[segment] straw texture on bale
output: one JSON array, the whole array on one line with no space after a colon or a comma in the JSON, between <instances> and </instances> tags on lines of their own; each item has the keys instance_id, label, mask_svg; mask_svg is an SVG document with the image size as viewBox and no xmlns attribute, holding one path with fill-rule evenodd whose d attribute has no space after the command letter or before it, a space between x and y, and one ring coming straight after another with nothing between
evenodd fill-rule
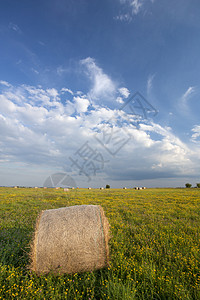
<instances>
[{"instance_id":1,"label":"straw texture on bale","mask_svg":"<svg viewBox=\"0 0 200 300\"><path fill-rule=\"evenodd\" d=\"M101 206L95 205L80 205L42 211L38 217L34 236L32 244L31 259L31 264L30 269L34 271L39 275L51 272L60 274L65 273L75 273L87 271L91 271L105 267L109 265L109 249L108 245L109 237L109 224Z\"/></svg>"}]
</instances>

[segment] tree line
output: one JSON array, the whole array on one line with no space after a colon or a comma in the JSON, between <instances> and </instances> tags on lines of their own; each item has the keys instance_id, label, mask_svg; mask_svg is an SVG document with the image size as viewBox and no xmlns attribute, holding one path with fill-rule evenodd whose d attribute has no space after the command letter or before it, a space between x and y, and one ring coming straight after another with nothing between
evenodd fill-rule
<instances>
[{"instance_id":1,"label":"tree line","mask_svg":"<svg viewBox=\"0 0 200 300\"><path fill-rule=\"evenodd\" d=\"M186 183L185 186L187 188L191 188L192 186L192 184L188 183ZM200 183L196 183L196 188L200 188Z\"/></svg>"}]
</instances>

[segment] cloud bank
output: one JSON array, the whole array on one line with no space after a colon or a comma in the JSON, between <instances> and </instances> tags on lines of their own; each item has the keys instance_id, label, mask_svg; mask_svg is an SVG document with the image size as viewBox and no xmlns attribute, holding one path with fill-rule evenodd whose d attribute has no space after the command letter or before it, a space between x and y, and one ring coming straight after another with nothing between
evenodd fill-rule
<instances>
[{"instance_id":1,"label":"cloud bank","mask_svg":"<svg viewBox=\"0 0 200 300\"><path fill-rule=\"evenodd\" d=\"M170 178L180 178L186 176L197 176L199 172L198 165L200 150L187 145L174 135L171 128L163 127L152 120L141 120L137 128L124 111L109 108L100 101L91 101L91 99L104 99L105 95L109 96L116 104L116 100L125 103L130 93L126 87L117 88L113 81L96 63L94 59L88 58L79 62L85 69L87 78L92 82L91 87L86 94L77 91L73 91L68 87L64 87L59 90L52 87L45 89L40 86L21 85L15 86L5 81L1 81L0 106L0 130L1 134L0 145L0 164L5 167L20 164L34 168L38 166L43 169L48 168L64 170L70 174L74 172L78 175L80 170L73 169L69 157L76 155L77 151L87 142L96 154L104 158L104 168L98 168L96 177L93 176L93 180L98 182L99 177L115 181ZM196 140L199 136L199 124L192 131L191 139Z\"/></svg>"}]
</instances>

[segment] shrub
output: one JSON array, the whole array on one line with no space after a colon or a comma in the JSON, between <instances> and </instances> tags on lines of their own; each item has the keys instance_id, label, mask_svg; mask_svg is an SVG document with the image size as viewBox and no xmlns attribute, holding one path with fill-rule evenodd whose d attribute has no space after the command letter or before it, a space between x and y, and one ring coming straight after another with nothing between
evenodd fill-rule
<instances>
[{"instance_id":1,"label":"shrub","mask_svg":"<svg viewBox=\"0 0 200 300\"><path fill-rule=\"evenodd\" d=\"M106 189L110 188L110 185L108 183L106 186Z\"/></svg>"},{"instance_id":2,"label":"shrub","mask_svg":"<svg viewBox=\"0 0 200 300\"><path fill-rule=\"evenodd\" d=\"M188 183L186 183L185 186L187 188L191 188L192 184Z\"/></svg>"}]
</instances>

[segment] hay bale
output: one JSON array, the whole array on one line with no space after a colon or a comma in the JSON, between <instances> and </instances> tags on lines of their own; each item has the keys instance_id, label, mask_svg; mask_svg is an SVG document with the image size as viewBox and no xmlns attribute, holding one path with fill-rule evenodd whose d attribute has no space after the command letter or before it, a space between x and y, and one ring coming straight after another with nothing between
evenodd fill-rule
<instances>
[{"instance_id":1,"label":"hay bale","mask_svg":"<svg viewBox=\"0 0 200 300\"><path fill-rule=\"evenodd\" d=\"M32 244L31 258L32 262L30 268L38 274L38 275L47 273L51 271L58 274L69 273L69 274L78 272L91 271L108 266L109 262L109 250L108 246L109 234L109 225L107 219L104 214L102 207L97 205L80 205L42 211L37 220L34 238Z\"/></svg>"},{"instance_id":2,"label":"hay bale","mask_svg":"<svg viewBox=\"0 0 200 300\"><path fill-rule=\"evenodd\" d=\"M91 187L88 187L89 190L91 190Z\"/></svg>"},{"instance_id":3,"label":"hay bale","mask_svg":"<svg viewBox=\"0 0 200 300\"><path fill-rule=\"evenodd\" d=\"M146 187L142 187L142 189L146 189Z\"/></svg>"},{"instance_id":4,"label":"hay bale","mask_svg":"<svg viewBox=\"0 0 200 300\"><path fill-rule=\"evenodd\" d=\"M104 188L105 187L101 187L100 190L103 190Z\"/></svg>"},{"instance_id":5,"label":"hay bale","mask_svg":"<svg viewBox=\"0 0 200 300\"><path fill-rule=\"evenodd\" d=\"M125 187L123 187L123 189L128 189Z\"/></svg>"},{"instance_id":6,"label":"hay bale","mask_svg":"<svg viewBox=\"0 0 200 300\"><path fill-rule=\"evenodd\" d=\"M68 192L70 190L68 188L64 188L64 192Z\"/></svg>"}]
</instances>

